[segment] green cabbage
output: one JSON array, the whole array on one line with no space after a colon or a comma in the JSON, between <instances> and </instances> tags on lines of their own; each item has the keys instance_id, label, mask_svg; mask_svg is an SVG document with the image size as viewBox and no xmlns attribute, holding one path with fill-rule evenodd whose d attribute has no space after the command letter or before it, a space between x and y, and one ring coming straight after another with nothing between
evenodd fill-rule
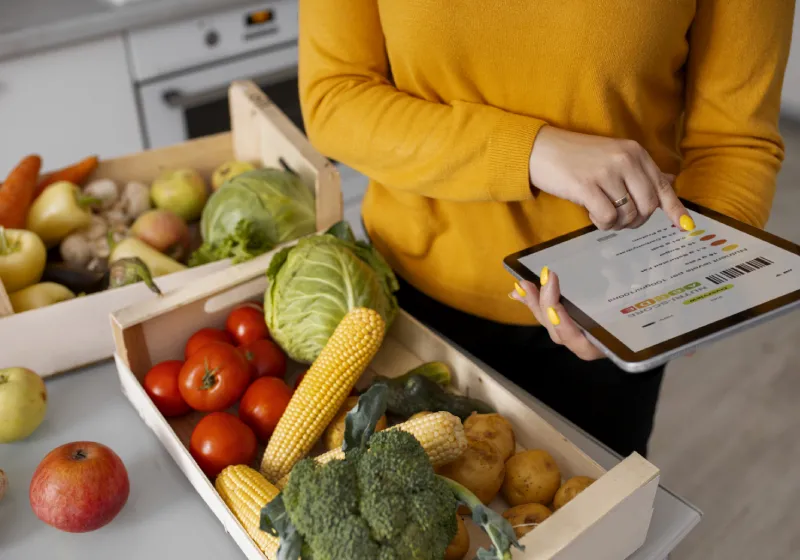
<instances>
[{"instance_id":1,"label":"green cabbage","mask_svg":"<svg viewBox=\"0 0 800 560\"><path fill-rule=\"evenodd\" d=\"M267 273L270 284L265 294L264 306L266 322L272 337L292 359L306 364L314 361L345 314L352 308L367 307L379 312L389 328L396 315L398 306L394 293L399 288L396 276L380 254L369 244L355 239L347 223L340 222L323 234L303 238L295 245L284 249L274 255Z\"/></svg>"},{"instance_id":2,"label":"green cabbage","mask_svg":"<svg viewBox=\"0 0 800 560\"><path fill-rule=\"evenodd\" d=\"M200 226L203 243L190 260L190 264L196 265L232 257L236 263L268 251L278 245L312 233L316 230L315 201L314 193L294 173L274 168L262 168L242 173L227 182L211 195L203 210Z\"/></svg>"}]
</instances>

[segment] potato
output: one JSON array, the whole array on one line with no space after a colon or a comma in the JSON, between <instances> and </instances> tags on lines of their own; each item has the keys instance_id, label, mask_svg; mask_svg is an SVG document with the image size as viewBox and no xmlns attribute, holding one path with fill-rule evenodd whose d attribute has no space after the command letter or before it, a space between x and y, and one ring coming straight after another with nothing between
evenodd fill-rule
<instances>
[{"instance_id":1,"label":"potato","mask_svg":"<svg viewBox=\"0 0 800 560\"><path fill-rule=\"evenodd\" d=\"M553 507L554 511L559 509L570 501L587 487L595 481L593 478L584 476L576 476L567 480L557 491L553 500Z\"/></svg>"},{"instance_id":2,"label":"potato","mask_svg":"<svg viewBox=\"0 0 800 560\"><path fill-rule=\"evenodd\" d=\"M460 515L457 515L458 526L458 530L456 535L447 548L445 552L444 560L462 560L466 555L469 550L470 544L469 535L463 519Z\"/></svg>"},{"instance_id":3,"label":"potato","mask_svg":"<svg viewBox=\"0 0 800 560\"><path fill-rule=\"evenodd\" d=\"M358 401L358 397L351 395L345 402L327 428L323 436L324 445L328 450L340 448L343 442L345 426L345 419L348 412L355 407ZM387 419L384 414L379 420L376 426L376 432L386 429L387 425Z\"/></svg>"},{"instance_id":4,"label":"potato","mask_svg":"<svg viewBox=\"0 0 800 560\"><path fill-rule=\"evenodd\" d=\"M479 498L483 504L488 505L498 493L503 483L505 472L505 464L497 449L488 442L484 441L469 441L468 446L461 457L452 462L442 466L437 469L438 474L449 478L463 485ZM462 506L458 512L468 511Z\"/></svg>"},{"instance_id":5,"label":"potato","mask_svg":"<svg viewBox=\"0 0 800 560\"><path fill-rule=\"evenodd\" d=\"M550 503L561 484L561 476L559 468L552 456L545 450L538 449L523 451L512 456L506 463L506 473L502 488L503 495L510 506L533 503L538 503L546 505Z\"/></svg>"},{"instance_id":6,"label":"potato","mask_svg":"<svg viewBox=\"0 0 800 560\"><path fill-rule=\"evenodd\" d=\"M544 505L537 503L529 503L516 506L507 510L502 514L509 522L514 530L515 534L518 539L535 528L535 524L539 524L552 515L552 511Z\"/></svg>"},{"instance_id":7,"label":"potato","mask_svg":"<svg viewBox=\"0 0 800 560\"><path fill-rule=\"evenodd\" d=\"M490 414L483 414L473 413L465 420L463 424L466 436L470 439L487 441L496 447L504 461L508 460L514 453L516 449L515 435L512 427L509 421L499 414L494 413Z\"/></svg>"}]
</instances>

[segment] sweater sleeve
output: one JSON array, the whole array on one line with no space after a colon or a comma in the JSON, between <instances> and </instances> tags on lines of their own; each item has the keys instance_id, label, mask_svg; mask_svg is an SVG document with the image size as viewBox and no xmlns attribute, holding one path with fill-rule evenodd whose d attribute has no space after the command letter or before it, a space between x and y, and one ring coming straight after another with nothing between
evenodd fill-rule
<instances>
[{"instance_id":1,"label":"sweater sleeve","mask_svg":"<svg viewBox=\"0 0 800 560\"><path fill-rule=\"evenodd\" d=\"M689 34L689 53L686 71L686 107L682 142L683 168L677 179L676 188L680 196L762 229L767 222L775 193L776 177L784 157L784 146L778 127L782 84L790 46L794 9L794 0L698 0L696 15Z\"/></svg>"},{"instance_id":2,"label":"sweater sleeve","mask_svg":"<svg viewBox=\"0 0 800 560\"><path fill-rule=\"evenodd\" d=\"M424 100L399 90L390 81L385 43L376 0L299 0L299 80L300 98L307 135L314 146L325 154L350 166L387 187L427 197L457 201L518 201L532 198L528 162L535 136L544 123L537 119L507 112L485 104L460 101L445 103Z\"/></svg>"}]
</instances>

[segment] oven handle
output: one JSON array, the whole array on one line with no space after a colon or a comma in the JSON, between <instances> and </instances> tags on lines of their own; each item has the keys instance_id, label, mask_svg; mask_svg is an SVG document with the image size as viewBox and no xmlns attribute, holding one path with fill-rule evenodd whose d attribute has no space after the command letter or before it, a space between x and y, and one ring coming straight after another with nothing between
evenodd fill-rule
<instances>
[{"instance_id":1,"label":"oven handle","mask_svg":"<svg viewBox=\"0 0 800 560\"><path fill-rule=\"evenodd\" d=\"M227 97L228 85L215 88L211 88L197 92L184 92L175 88L166 89L162 94L162 99L165 104L172 108L188 109L206 104ZM287 79L297 77L297 68L293 67L278 71L256 76L248 79L253 81L261 87L266 87Z\"/></svg>"}]
</instances>

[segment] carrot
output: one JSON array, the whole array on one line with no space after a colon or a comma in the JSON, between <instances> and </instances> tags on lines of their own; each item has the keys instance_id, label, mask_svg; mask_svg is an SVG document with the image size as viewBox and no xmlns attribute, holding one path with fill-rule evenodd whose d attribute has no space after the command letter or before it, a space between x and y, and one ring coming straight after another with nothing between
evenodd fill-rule
<instances>
[{"instance_id":1,"label":"carrot","mask_svg":"<svg viewBox=\"0 0 800 560\"><path fill-rule=\"evenodd\" d=\"M90 156L72 165L50 173L45 175L39 180L34 197L35 198L49 185L59 181L69 181L81 187L91 174L98 166L99 160L97 156Z\"/></svg>"},{"instance_id":2,"label":"carrot","mask_svg":"<svg viewBox=\"0 0 800 560\"><path fill-rule=\"evenodd\" d=\"M39 155L28 155L14 168L0 188L0 226L9 228L20 229L25 227L28 210L33 200L42 160Z\"/></svg>"}]
</instances>

